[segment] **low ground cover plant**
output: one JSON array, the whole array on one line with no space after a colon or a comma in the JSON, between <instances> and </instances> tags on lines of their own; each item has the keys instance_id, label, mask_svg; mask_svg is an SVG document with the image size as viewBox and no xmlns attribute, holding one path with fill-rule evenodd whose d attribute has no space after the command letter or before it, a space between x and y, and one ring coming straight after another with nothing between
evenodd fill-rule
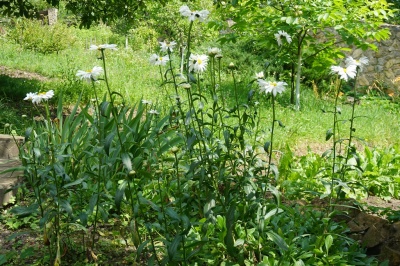
<instances>
[{"instance_id":1,"label":"low ground cover plant","mask_svg":"<svg viewBox=\"0 0 400 266\"><path fill-rule=\"evenodd\" d=\"M58 94L56 113L50 107L56 103L54 90L28 93L25 98L40 115L25 132L25 143L19 147L25 178L25 189L32 197L28 205L15 207L11 212L18 216L36 217L43 236L43 246L48 246L47 254L40 263L58 265L69 263L80 254L77 249L84 251L80 258L88 263L102 263L102 257L98 250L102 236L100 228L118 224L117 237L124 240L126 245L134 247L127 260L138 264L159 265L379 265L376 259L366 256L360 244L346 236L346 227L332 219L334 202L345 197L359 197L371 192L398 198L399 180L397 147L384 154L365 148L365 156L355 146L357 136L357 106L354 100L348 113L342 113L340 101L342 85L349 80L356 80L357 74L368 61L363 58L357 60L350 58L341 65L332 66L330 70L337 79L332 89L334 93L333 104L321 110L321 114L329 115L331 123L324 131L326 141L331 141L329 149L320 156L313 154L297 157L292 154L290 148L282 152L277 139L290 124L284 123L282 98L289 84L265 70L255 71L256 75L246 83L238 80L238 67L233 63L224 63L223 49L212 47L205 50L193 46L191 40L194 28L207 19L209 10L196 11L185 5L180 7L179 12L188 26L186 50L181 57L177 50L177 43L173 39L161 41L156 52L148 54L153 73L159 77L160 92L165 100L160 104L144 98L131 105L122 92L112 86L113 72L109 63L119 51L116 44L99 44L90 46L86 55L97 58L93 66L82 66L74 73L82 87L78 101L73 107L70 114L65 115L63 93ZM327 200L328 209L318 210L282 203L284 198L309 196L305 190L314 191L312 196ZM275 34L278 59L283 47L291 44L291 36L283 30ZM17 263L13 257L2 255L4 263ZM379 182L386 177L391 179L387 187ZM269 116L263 115L263 105L268 105ZM223 88L228 88L232 98L226 97ZM357 90L357 83L353 82L353 91ZM245 90L247 97L240 97Z\"/></svg>"}]
</instances>

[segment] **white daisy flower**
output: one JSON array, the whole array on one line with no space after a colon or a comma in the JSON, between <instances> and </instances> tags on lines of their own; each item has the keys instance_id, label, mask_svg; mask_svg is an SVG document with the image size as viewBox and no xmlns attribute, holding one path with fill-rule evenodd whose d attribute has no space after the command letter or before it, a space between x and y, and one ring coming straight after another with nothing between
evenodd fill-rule
<instances>
[{"instance_id":1,"label":"white daisy flower","mask_svg":"<svg viewBox=\"0 0 400 266\"><path fill-rule=\"evenodd\" d=\"M349 65L349 66L345 68L338 66L331 66L331 73L334 74L338 74L342 80L348 81L349 78L353 78L356 76L357 70L357 66L355 65Z\"/></svg>"},{"instance_id":2,"label":"white daisy flower","mask_svg":"<svg viewBox=\"0 0 400 266\"><path fill-rule=\"evenodd\" d=\"M361 71L362 69L363 71L363 67L369 64L369 60L368 58L364 56L357 60L350 56L346 58L345 62L347 67L351 65L355 65L359 67Z\"/></svg>"},{"instance_id":3,"label":"white daisy flower","mask_svg":"<svg viewBox=\"0 0 400 266\"><path fill-rule=\"evenodd\" d=\"M265 77L263 71L262 71L258 73L256 73L255 78L258 79L264 79Z\"/></svg>"},{"instance_id":4,"label":"white daisy flower","mask_svg":"<svg viewBox=\"0 0 400 266\"><path fill-rule=\"evenodd\" d=\"M28 93L24 100L28 100L32 101L33 104L37 104L41 103L42 100L46 101L50 99L54 96L54 92L55 91L51 90L47 92L37 93Z\"/></svg>"},{"instance_id":5,"label":"white daisy flower","mask_svg":"<svg viewBox=\"0 0 400 266\"><path fill-rule=\"evenodd\" d=\"M84 80L88 82L95 81L97 80L98 76L102 74L103 70L103 68L99 66L96 66L92 69L87 71L79 70L78 71L76 75L78 77L82 80Z\"/></svg>"},{"instance_id":6,"label":"white daisy flower","mask_svg":"<svg viewBox=\"0 0 400 266\"><path fill-rule=\"evenodd\" d=\"M142 104L149 105L153 104L152 103L152 101L146 100L143 99L142 102Z\"/></svg>"},{"instance_id":7,"label":"white daisy flower","mask_svg":"<svg viewBox=\"0 0 400 266\"><path fill-rule=\"evenodd\" d=\"M171 42L165 41L161 42L159 42L161 46L160 47L162 52L173 52L173 50L177 43L174 41Z\"/></svg>"},{"instance_id":8,"label":"white daisy flower","mask_svg":"<svg viewBox=\"0 0 400 266\"><path fill-rule=\"evenodd\" d=\"M262 79L258 79L258 81L259 87L261 92L265 92L266 94L271 93L275 96L278 94L276 93L282 93L285 89L287 85L287 83L286 82L266 81Z\"/></svg>"},{"instance_id":9,"label":"white daisy flower","mask_svg":"<svg viewBox=\"0 0 400 266\"><path fill-rule=\"evenodd\" d=\"M151 111L150 109L148 113L150 114L159 115L159 112L156 110L152 109Z\"/></svg>"},{"instance_id":10,"label":"white daisy flower","mask_svg":"<svg viewBox=\"0 0 400 266\"><path fill-rule=\"evenodd\" d=\"M169 57L168 55L164 56L160 56L156 54L152 54L154 55L151 55L149 60L152 65L160 65L165 66L168 61L169 61Z\"/></svg>"},{"instance_id":11,"label":"white daisy flower","mask_svg":"<svg viewBox=\"0 0 400 266\"><path fill-rule=\"evenodd\" d=\"M27 93L26 97L22 100L27 100L32 101L33 99L37 94L38 93L33 93L29 92L31 93Z\"/></svg>"},{"instance_id":12,"label":"white daisy flower","mask_svg":"<svg viewBox=\"0 0 400 266\"><path fill-rule=\"evenodd\" d=\"M193 21L197 19L201 22L205 21L207 18L209 14L209 11L207 10L195 11L191 11L188 6L185 5L180 7L179 11L182 16L188 17L189 21Z\"/></svg>"},{"instance_id":13,"label":"white daisy flower","mask_svg":"<svg viewBox=\"0 0 400 266\"><path fill-rule=\"evenodd\" d=\"M207 55L203 55L191 54L189 58L189 71L199 72L201 73L202 71L203 73L206 68L208 61L208 57Z\"/></svg>"},{"instance_id":14,"label":"white daisy flower","mask_svg":"<svg viewBox=\"0 0 400 266\"><path fill-rule=\"evenodd\" d=\"M115 44L103 44L99 45L90 45L89 51L90 50L104 50L108 49L113 50L117 50L117 45Z\"/></svg>"},{"instance_id":15,"label":"white daisy flower","mask_svg":"<svg viewBox=\"0 0 400 266\"><path fill-rule=\"evenodd\" d=\"M287 42L290 44L292 42L292 38L291 37L287 32L283 31L278 31L278 33L274 34L275 38L276 39L279 46L283 45L282 44L282 42L281 37L285 37Z\"/></svg>"},{"instance_id":16,"label":"white daisy flower","mask_svg":"<svg viewBox=\"0 0 400 266\"><path fill-rule=\"evenodd\" d=\"M216 47L210 47L212 48L208 48L208 54L210 57L214 57L220 54L221 54L221 49Z\"/></svg>"}]
</instances>

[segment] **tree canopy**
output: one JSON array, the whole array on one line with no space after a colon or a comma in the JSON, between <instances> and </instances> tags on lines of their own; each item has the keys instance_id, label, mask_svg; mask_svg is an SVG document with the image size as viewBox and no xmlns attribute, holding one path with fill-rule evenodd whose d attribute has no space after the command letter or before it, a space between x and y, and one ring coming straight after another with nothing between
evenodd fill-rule
<instances>
[{"instance_id":1,"label":"tree canopy","mask_svg":"<svg viewBox=\"0 0 400 266\"><path fill-rule=\"evenodd\" d=\"M90 27L94 23L100 21L106 22L113 21L118 18L124 18L128 20L133 20L137 14L147 9L147 3L153 2L155 1L143 0L64 0L45 0L41 1L35 0L0 0L0 9L4 16L33 17L38 14L38 2L46 2L49 6L58 7L61 3L65 4L66 9L76 15L80 18L80 27ZM167 0L156 0L156 2L165 3Z\"/></svg>"}]
</instances>

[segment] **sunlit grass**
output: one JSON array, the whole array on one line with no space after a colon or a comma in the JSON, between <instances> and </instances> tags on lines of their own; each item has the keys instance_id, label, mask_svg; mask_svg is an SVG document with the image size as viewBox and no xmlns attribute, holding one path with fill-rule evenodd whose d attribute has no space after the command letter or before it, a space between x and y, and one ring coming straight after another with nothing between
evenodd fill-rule
<instances>
[{"instance_id":1,"label":"sunlit grass","mask_svg":"<svg viewBox=\"0 0 400 266\"><path fill-rule=\"evenodd\" d=\"M0 41L3 48L0 57L1 64L8 67L38 73L51 79L52 81L43 86L47 89L64 90L65 95L69 95L66 100L74 101L74 94L77 98L83 87L87 100L94 97L91 86L84 84L74 76L78 70L90 69L97 65L101 66L100 54L85 48L89 39L87 38L69 49L56 54L43 55L32 51L23 50L17 45L4 40ZM289 103L289 92L287 91L279 101L280 103L277 109L277 117L286 127L279 127L276 133L276 144L278 149L283 149L287 146L294 150L318 146L320 151L331 145L325 141L325 132L332 127L332 114L322 112L322 108L327 111L334 109L332 99L316 99L312 91L307 88L302 89L302 106L300 112L294 110ZM149 51L136 51L119 47L119 51L112 51L106 55L107 71L111 88L122 95L126 103L134 103L143 98L159 104L167 102L174 93L171 86L160 87L161 80L158 67L152 66L148 63ZM359 143L369 145L373 147L386 147L398 143L397 135L400 130L399 113L399 107L395 104L391 104L391 109L385 104L368 100L362 100L360 105L356 105L356 116L359 117L355 119L356 137L361 139ZM242 102L246 104L248 92L256 87L249 86L249 82L256 71L249 69L240 69L237 73L239 95ZM233 104L233 93L231 76L227 69L228 62L223 62L222 67L222 75L223 83L221 88L228 107ZM262 113L261 129L265 132L265 139L268 139L271 112L267 103L261 99ZM351 104L342 104L342 116L345 121L351 116ZM348 132L349 122L341 124L341 130L345 137ZM106 88L103 82L95 86L100 90L100 95L105 93ZM179 58L175 58L175 72L179 73ZM122 102L122 98L117 98L117 102ZM343 95L342 103L346 100ZM69 80L68 85L64 80Z\"/></svg>"}]
</instances>

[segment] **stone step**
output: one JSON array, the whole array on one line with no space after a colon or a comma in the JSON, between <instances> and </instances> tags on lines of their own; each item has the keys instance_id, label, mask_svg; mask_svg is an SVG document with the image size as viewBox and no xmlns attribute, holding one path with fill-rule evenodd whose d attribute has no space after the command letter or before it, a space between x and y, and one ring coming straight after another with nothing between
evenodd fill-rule
<instances>
[{"instance_id":1,"label":"stone step","mask_svg":"<svg viewBox=\"0 0 400 266\"><path fill-rule=\"evenodd\" d=\"M0 208L9 203L13 196L15 196L17 191L16 186L21 182L23 174L21 171L12 171L4 173L3 172L21 165L19 158L19 150L16 141L22 144L25 138L19 136L15 136L0 134Z\"/></svg>"},{"instance_id":2,"label":"stone step","mask_svg":"<svg viewBox=\"0 0 400 266\"><path fill-rule=\"evenodd\" d=\"M19 136L15 136L3 134L0 134L0 159L17 159L19 156L19 152L17 144L16 146L16 141L22 144L24 140L24 138Z\"/></svg>"}]
</instances>

